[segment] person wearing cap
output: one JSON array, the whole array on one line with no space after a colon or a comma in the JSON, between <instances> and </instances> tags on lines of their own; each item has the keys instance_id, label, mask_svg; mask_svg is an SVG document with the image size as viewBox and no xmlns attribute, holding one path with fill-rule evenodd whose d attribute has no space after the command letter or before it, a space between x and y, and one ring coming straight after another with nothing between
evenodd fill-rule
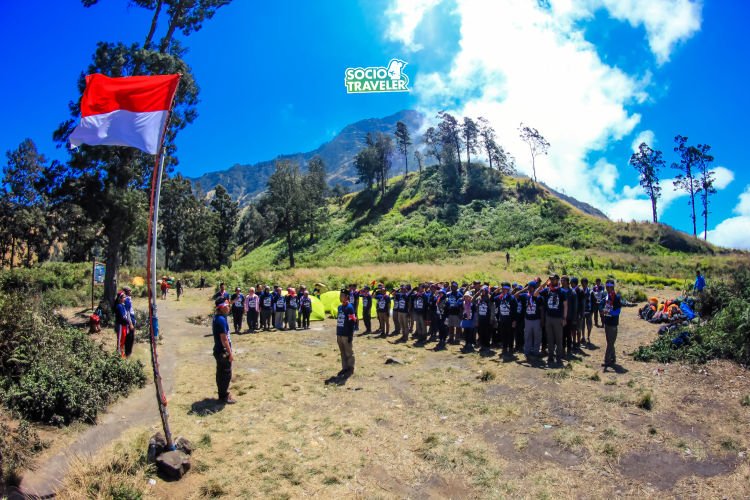
<instances>
[{"instance_id":1,"label":"person wearing cap","mask_svg":"<svg viewBox=\"0 0 750 500\"><path fill-rule=\"evenodd\" d=\"M239 334L240 333L244 315L244 308L245 296L241 293L241 289L238 285L230 298L232 318L233 318L234 334Z\"/></svg>"},{"instance_id":2,"label":"person wearing cap","mask_svg":"<svg viewBox=\"0 0 750 500\"><path fill-rule=\"evenodd\" d=\"M602 312L602 319L605 331L606 347L604 361L602 365L605 372L608 367L614 367L616 363L616 350L615 345L618 332L619 319L622 301L620 294L615 291L615 285L614 280L608 279L606 283L606 296Z\"/></svg>"},{"instance_id":3,"label":"person wearing cap","mask_svg":"<svg viewBox=\"0 0 750 500\"><path fill-rule=\"evenodd\" d=\"M286 303L281 291L281 288L277 285L274 286L274 291L272 294L272 300L274 315L274 327L278 330L283 330L285 317Z\"/></svg>"},{"instance_id":4,"label":"person wearing cap","mask_svg":"<svg viewBox=\"0 0 750 500\"><path fill-rule=\"evenodd\" d=\"M232 376L233 351L228 323L226 317L229 313L231 304L222 297L220 297L215 300L216 309L212 325L212 329L214 342L213 355L216 361L216 380L218 395L220 402L227 404L232 404L236 402L231 396L228 390Z\"/></svg>"},{"instance_id":5,"label":"person wearing cap","mask_svg":"<svg viewBox=\"0 0 750 500\"><path fill-rule=\"evenodd\" d=\"M378 285L374 298L376 305L376 312L379 325L377 332L379 332L380 336L383 338L387 337L390 333L390 321L391 297L385 289L382 283Z\"/></svg>"},{"instance_id":6,"label":"person wearing cap","mask_svg":"<svg viewBox=\"0 0 750 500\"><path fill-rule=\"evenodd\" d=\"M458 283L454 281L450 284L450 289L445 296L445 314L447 317L448 337L448 343L453 344L458 342L461 335L461 312L463 301L463 295L458 289Z\"/></svg>"},{"instance_id":7,"label":"person wearing cap","mask_svg":"<svg viewBox=\"0 0 750 500\"><path fill-rule=\"evenodd\" d=\"M134 339L134 332L133 325L125 305L126 294L122 291L119 291L116 296L115 317L115 331L117 335L117 342L116 349L121 358L125 358L131 356Z\"/></svg>"},{"instance_id":8,"label":"person wearing cap","mask_svg":"<svg viewBox=\"0 0 750 500\"><path fill-rule=\"evenodd\" d=\"M287 294L285 298L285 304L286 308L285 313L285 322L288 326L288 330L297 330L297 324L296 324L299 305L299 299L297 296L295 289L291 287L287 289Z\"/></svg>"},{"instance_id":9,"label":"person wearing cap","mask_svg":"<svg viewBox=\"0 0 750 500\"><path fill-rule=\"evenodd\" d=\"M489 287L483 286L472 298L475 307L477 319L478 339L481 354L486 354L490 349L495 320L494 302L490 296Z\"/></svg>"},{"instance_id":10,"label":"person wearing cap","mask_svg":"<svg viewBox=\"0 0 750 500\"><path fill-rule=\"evenodd\" d=\"M273 314L273 297L269 289L268 285L264 285L262 290L259 295L260 307L260 327L265 331L270 331Z\"/></svg>"},{"instance_id":11,"label":"person wearing cap","mask_svg":"<svg viewBox=\"0 0 750 500\"><path fill-rule=\"evenodd\" d=\"M572 352L574 345L574 335L577 330L578 306L578 298L575 292L578 283L578 279L574 277L562 276L561 281L561 290L566 296L567 311L565 317L566 321L563 327L563 344L564 350L568 357L572 356Z\"/></svg>"},{"instance_id":12,"label":"person wearing cap","mask_svg":"<svg viewBox=\"0 0 750 500\"><path fill-rule=\"evenodd\" d=\"M563 341L563 328L566 321L568 307L565 293L561 290L559 285L560 277L555 274L548 279L544 287L536 289L533 296L540 296L544 298L545 308L545 326L547 337L548 356L547 361L550 366L556 359L557 363L562 364L564 354Z\"/></svg>"},{"instance_id":13,"label":"person wearing cap","mask_svg":"<svg viewBox=\"0 0 750 500\"><path fill-rule=\"evenodd\" d=\"M596 303L593 291L588 285L589 284L588 280L585 276L581 281L581 294L580 309L581 313L579 327L581 342L586 342L587 346L591 347L591 342L590 337L592 329L592 316L594 311L597 310Z\"/></svg>"},{"instance_id":14,"label":"person wearing cap","mask_svg":"<svg viewBox=\"0 0 750 500\"><path fill-rule=\"evenodd\" d=\"M544 303L544 299L535 293L538 283L534 280L528 283L525 287L517 292L518 301L523 305L524 327L524 353L527 358L532 357L536 357L540 355L540 346L542 338L541 316L543 311Z\"/></svg>"},{"instance_id":15,"label":"person wearing cap","mask_svg":"<svg viewBox=\"0 0 750 500\"><path fill-rule=\"evenodd\" d=\"M407 342L409 333L408 330L408 292L405 284L402 284L399 289L394 295L394 311L395 335L401 334L401 336L396 342Z\"/></svg>"},{"instance_id":16,"label":"person wearing cap","mask_svg":"<svg viewBox=\"0 0 750 500\"><path fill-rule=\"evenodd\" d=\"M333 380L337 383L343 383L348 378L353 375L355 366L355 358L353 350L353 337L357 318L354 306L349 301L350 294L348 289L342 289L340 295L341 305L338 306L337 315L337 322L336 333L338 346L340 350L342 369Z\"/></svg>"},{"instance_id":17,"label":"person wearing cap","mask_svg":"<svg viewBox=\"0 0 750 500\"><path fill-rule=\"evenodd\" d=\"M513 345L515 332L517 308L517 302L515 298L511 293L511 287L509 282L503 282L501 285L501 290L494 300L498 326L497 332L499 338L495 340L499 342L502 348L502 356L509 356L513 354Z\"/></svg>"},{"instance_id":18,"label":"person wearing cap","mask_svg":"<svg viewBox=\"0 0 750 500\"><path fill-rule=\"evenodd\" d=\"M312 311L312 300L307 290L304 291L299 299L301 320L301 329L310 329L310 318Z\"/></svg>"},{"instance_id":19,"label":"person wearing cap","mask_svg":"<svg viewBox=\"0 0 750 500\"><path fill-rule=\"evenodd\" d=\"M244 309L247 321L249 332L256 332L258 329L258 320L260 305L260 298L255 292L255 287L250 287L245 298Z\"/></svg>"}]
</instances>

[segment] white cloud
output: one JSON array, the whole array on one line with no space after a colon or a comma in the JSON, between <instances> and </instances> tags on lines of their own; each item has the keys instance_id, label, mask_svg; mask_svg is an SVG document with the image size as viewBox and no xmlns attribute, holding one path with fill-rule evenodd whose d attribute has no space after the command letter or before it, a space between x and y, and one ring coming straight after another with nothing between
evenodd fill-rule
<instances>
[{"instance_id":1,"label":"white cloud","mask_svg":"<svg viewBox=\"0 0 750 500\"><path fill-rule=\"evenodd\" d=\"M431 116L443 108L459 116L486 117L495 128L501 143L516 158L519 171L531 174L531 162L526 146L518 137L518 125L522 122L538 129L551 144L549 155L536 158L537 177L549 185L601 208L616 218L651 219L650 203L637 188L625 188L621 194L615 191L619 165L607 162L590 165L591 154L605 149L607 145L631 135L640 121L640 115L632 111L630 106L647 100L646 88L651 79L650 69L634 76L602 61L595 46L586 40L583 24L600 9L606 9L612 17L645 29L651 49L659 63L667 61L675 45L693 35L700 26L701 3L685 0L550 0L550 9L543 9L533 0L500 0L489 2L470 0L452 0L456 7L450 12L460 23L460 41L448 71L418 74L413 87L421 110ZM439 12L435 1L423 0L416 4L405 0L392 0L392 7L388 11L390 26L388 37L411 47L419 45L417 26ZM682 195L665 182L661 204L665 207ZM637 136L653 144L654 133L643 129Z\"/></svg>"},{"instance_id":2,"label":"white cloud","mask_svg":"<svg viewBox=\"0 0 750 500\"><path fill-rule=\"evenodd\" d=\"M714 230L708 231L707 238L710 242L723 247L750 250L750 216L744 215L726 219L717 225Z\"/></svg>"},{"instance_id":3,"label":"white cloud","mask_svg":"<svg viewBox=\"0 0 750 500\"><path fill-rule=\"evenodd\" d=\"M663 64L669 60L672 51L677 44L688 39L700 29L702 18L701 14L702 6L702 1L682 0L589 0L588 4L593 7L602 4L613 18L627 22L634 27L641 26L645 28L650 48L659 64Z\"/></svg>"},{"instance_id":4,"label":"white cloud","mask_svg":"<svg viewBox=\"0 0 750 500\"><path fill-rule=\"evenodd\" d=\"M722 166L719 166L713 169L715 173L714 181L713 185L715 189L720 190L725 189L734 179L734 172Z\"/></svg>"},{"instance_id":5,"label":"white cloud","mask_svg":"<svg viewBox=\"0 0 750 500\"><path fill-rule=\"evenodd\" d=\"M633 152L638 152L641 143L645 143L653 148L655 143L655 133L651 130L643 130L636 136L631 144L631 148Z\"/></svg>"},{"instance_id":6,"label":"white cloud","mask_svg":"<svg viewBox=\"0 0 750 500\"><path fill-rule=\"evenodd\" d=\"M427 12L442 0L395 0L390 8L386 12L389 22L387 37L391 40L400 42L408 49L415 52L421 50L422 46L414 41L414 35L417 28Z\"/></svg>"},{"instance_id":7,"label":"white cloud","mask_svg":"<svg viewBox=\"0 0 750 500\"><path fill-rule=\"evenodd\" d=\"M739 204L735 207L734 212L735 213L742 216L750 216L750 185L747 185L743 193L739 197ZM747 236L750 238L750 235Z\"/></svg>"}]
</instances>

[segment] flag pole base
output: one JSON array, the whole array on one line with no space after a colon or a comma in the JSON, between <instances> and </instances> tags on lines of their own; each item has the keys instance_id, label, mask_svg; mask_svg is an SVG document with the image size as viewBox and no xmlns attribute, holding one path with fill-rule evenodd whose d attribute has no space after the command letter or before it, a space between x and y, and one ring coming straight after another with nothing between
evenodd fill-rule
<instances>
[{"instance_id":1,"label":"flag pole base","mask_svg":"<svg viewBox=\"0 0 750 500\"><path fill-rule=\"evenodd\" d=\"M161 432L158 432L150 438L148 447L147 456L148 462L156 465L157 472L160 478L167 481L175 481L180 479L185 476L191 467L190 455L192 454L193 446L191 442L185 438L180 437L175 440L174 445L170 448L165 437Z\"/></svg>"}]
</instances>

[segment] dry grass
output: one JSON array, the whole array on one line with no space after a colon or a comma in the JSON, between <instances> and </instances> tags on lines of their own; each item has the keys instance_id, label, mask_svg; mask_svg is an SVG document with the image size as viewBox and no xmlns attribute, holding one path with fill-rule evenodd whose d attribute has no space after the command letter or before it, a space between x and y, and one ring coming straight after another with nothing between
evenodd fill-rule
<instances>
[{"instance_id":1,"label":"dry grass","mask_svg":"<svg viewBox=\"0 0 750 500\"><path fill-rule=\"evenodd\" d=\"M122 462L139 458L126 450L145 450L145 429L104 453L100 459L78 467L67 481L66 499L89 490L94 482L103 491L121 481L155 498L245 497L397 498L422 496L465 498L529 497L550 498L631 496L747 497L750 493L748 457L750 408L739 403L750 391L750 378L745 370L729 362L711 362L699 371L683 365L668 365L656 372L657 365L633 362L625 353L654 337L653 326L635 319L634 309L625 311L618 341L618 358L628 373L600 375L603 349L590 350L568 369L548 370L476 355L463 355L455 345L442 353L388 342L392 339L354 338L357 372L344 387L325 386L322 381L339 370L339 357L330 323L307 332L233 336L238 353L231 390L241 396L237 405L213 408L205 400L215 397L209 330L184 322L185 333L168 346L178 350L181 358L175 392L170 399L172 429L198 443L191 472L180 482L147 486L145 470L129 474ZM667 485L650 484L643 476L649 472L627 467L650 451L677 458L686 472ZM210 306L193 299L166 307L193 315ZM649 412L636 404L646 393L658 402ZM707 476L700 468L712 463L725 464ZM384 365L387 355L407 361L405 365ZM603 347L603 331L595 330L592 341Z\"/></svg>"}]
</instances>

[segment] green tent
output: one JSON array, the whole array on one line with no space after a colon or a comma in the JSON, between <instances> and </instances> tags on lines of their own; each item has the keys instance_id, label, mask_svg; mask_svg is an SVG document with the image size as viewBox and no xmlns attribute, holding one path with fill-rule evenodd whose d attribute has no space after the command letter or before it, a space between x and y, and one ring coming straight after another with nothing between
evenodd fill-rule
<instances>
[{"instance_id":1,"label":"green tent","mask_svg":"<svg viewBox=\"0 0 750 500\"><path fill-rule=\"evenodd\" d=\"M325 319L325 315L326 309L321 301L317 299L317 297L310 295L311 300L312 304L312 312L310 318L311 321L321 321Z\"/></svg>"},{"instance_id":2,"label":"green tent","mask_svg":"<svg viewBox=\"0 0 750 500\"><path fill-rule=\"evenodd\" d=\"M336 318L338 311L338 306L341 304L340 299L340 291L330 291L322 294L321 297L321 301L325 309L332 318ZM362 317L362 302L360 299L356 313L358 318Z\"/></svg>"}]
</instances>

